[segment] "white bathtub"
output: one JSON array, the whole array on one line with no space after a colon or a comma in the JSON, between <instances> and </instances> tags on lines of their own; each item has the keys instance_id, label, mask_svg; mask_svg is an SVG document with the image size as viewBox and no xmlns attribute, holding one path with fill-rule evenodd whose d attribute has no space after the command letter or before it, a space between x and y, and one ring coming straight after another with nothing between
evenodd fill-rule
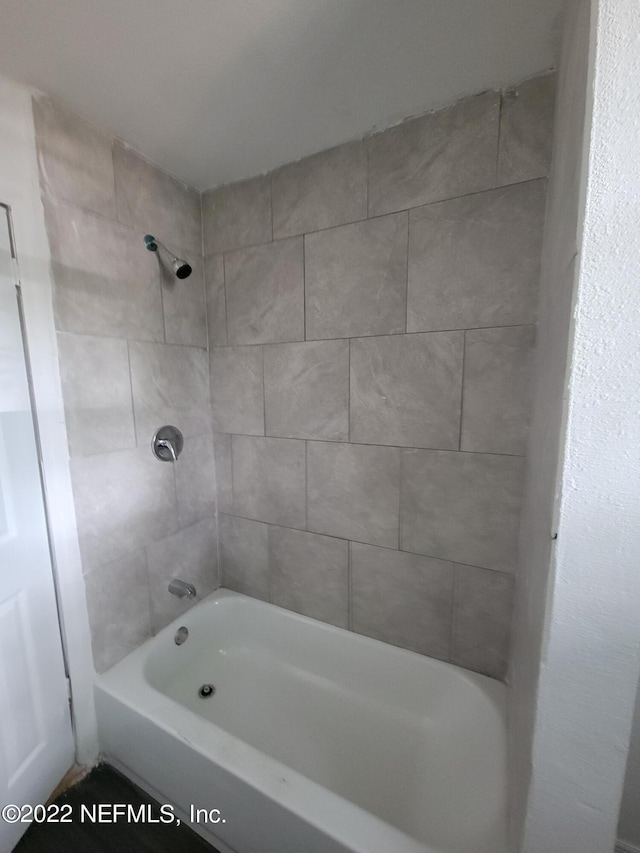
<instances>
[{"instance_id":1,"label":"white bathtub","mask_svg":"<svg viewBox=\"0 0 640 853\"><path fill-rule=\"evenodd\" d=\"M100 744L106 758L161 799L175 804L184 817L191 808L218 809L225 822L198 828L222 849L248 853L426 853L506 853L506 774L505 687L496 681L293 613L226 590L218 590L96 681L96 695ZM177 627L186 626L190 634L183 646L173 643ZM197 693L203 683L215 684L215 695L203 700Z\"/></svg>"}]
</instances>

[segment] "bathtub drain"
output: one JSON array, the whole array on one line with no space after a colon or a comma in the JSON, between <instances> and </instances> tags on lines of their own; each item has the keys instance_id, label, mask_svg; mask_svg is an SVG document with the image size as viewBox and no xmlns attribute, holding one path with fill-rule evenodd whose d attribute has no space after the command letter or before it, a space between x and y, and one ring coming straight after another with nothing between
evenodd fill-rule
<instances>
[{"instance_id":1,"label":"bathtub drain","mask_svg":"<svg viewBox=\"0 0 640 853\"><path fill-rule=\"evenodd\" d=\"M176 645L180 645L184 643L188 637L189 633L187 628L185 626L181 626L176 632L174 637L174 641Z\"/></svg>"},{"instance_id":2,"label":"bathtub drain","mask_svg":"<svg viewBox=\"0 0 640 853\"><path fill-rule=\"evenodd\" d=\"M199 689L198 693L201 698L208 698L215 693L215 687L210 684L203 684Z\"/></svg>"}]
</instances>

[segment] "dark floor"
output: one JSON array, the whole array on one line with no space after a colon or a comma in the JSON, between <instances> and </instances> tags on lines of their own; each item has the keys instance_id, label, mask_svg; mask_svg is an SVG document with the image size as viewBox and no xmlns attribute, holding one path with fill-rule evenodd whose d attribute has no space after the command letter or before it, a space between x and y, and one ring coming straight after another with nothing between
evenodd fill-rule
<instances>
[{"instance_id":1,"label":"dark floor","mask_svg":"<svg viewBox=\"0 0 640 853\"><path fill-rule=\"evenodd\" d=\"M131 783L122 775L107 765L100 765L80 782L60 795L54 802L62 808L59 816L68 813L73 821L69 823L33 823L15 848L13 853L109 853L113 851L120 853L218 853L184 824L142 823L127 822L127 816L118 816L117 822L109 808L104 815L112 822L96 822L91 822L85 813L81 821L81 804L91 807L101 804L132 804L136 815L140 806L151 806L150 815L156 819L160 817L160 805Z\"/></svg>"}]
</instances>

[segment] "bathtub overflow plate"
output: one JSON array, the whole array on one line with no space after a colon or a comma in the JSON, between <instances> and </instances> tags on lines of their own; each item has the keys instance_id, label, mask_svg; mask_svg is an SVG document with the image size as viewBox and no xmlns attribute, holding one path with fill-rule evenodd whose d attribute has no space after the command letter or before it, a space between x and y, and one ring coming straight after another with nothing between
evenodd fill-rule
<instances>
[{"instance_id":1,"label":"bathtub overflow plate","mask_svg":"<svg viewBox=\"0 0 640 853\"><path fill-rule=\"evenodd\" d=\"M185 626L181 626L176 632L174 637L174 641L176 645L180 645L184 643L187 639L189 634L188 630Z\"/></svg>"},{"instance_id":2,"label":"bathtub overflow plate","mask_svg":"<svg viewBox=\"0 0 640 853\"><path fill-rule=\"evenodd\" d=\"M200 688L198 692L201 698L208 698L215 694L215 689L214 685L210 684L203 684Z\"/></svg>"}]
</instances>

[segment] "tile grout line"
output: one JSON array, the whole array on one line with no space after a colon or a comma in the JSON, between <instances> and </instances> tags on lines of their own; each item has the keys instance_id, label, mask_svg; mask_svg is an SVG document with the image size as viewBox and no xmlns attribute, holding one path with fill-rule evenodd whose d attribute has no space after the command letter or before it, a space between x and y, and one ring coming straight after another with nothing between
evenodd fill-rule
<instances>
[{"instance_id":1,"label":"tile grout line","mask_svg":"<svg viewBox=\"0 0 640 853\"><path fill-rule=\"evenodd\" d=\"M495 187L498 188L499 166L500 158L501 129L503 106L504 93L502 89L499 90L498 117L497 140L496 151L495 174Z\"/></svg>"},{"instance_id":2,"label":"tile grout line","mask_svg":"<svg viewBox=\"0 0 640 853\"><path fill-rule=\"evenodd\" d=\"M369 442L332 440L324 438L320 439L297 436L264 435L253 433L232 433L217 429L216 433L256 439L262 438L273 439L277 441L299 442L303 441L331 445L351 445L355 447L370 447L384 449L396 449L402 452L410 450L421 451L432 453L441 453L495 456L510 459L526 459L526 454L509 454L489 451L461 450L457 448L419 447L410 445L376 444ZM197 433L202 436L207 433Z\"/></svg>"},{"instance_id":3,"label":"tile grout line","mask_svg":"<svg viewBox=\"0 0 640 853\"><path fill-rule=\"evenodd\" d=\"M403 332L393 332L372 334L348 335L333 337L326 337L277 341L269 340L263 341L234 343L223 345L219 345L215 348L247 347L307 343L316 343L322 341L334 341L385 338L396 338L408 335L414 336L419 335L447 334L455 332L486 331L515 328L538 327L535 321L530 322L506 323L489 326L463 327L436 329L421 329ZM59 330L66 334L85 334L80 332ZM139 341L145 343L163 343L146 339ZM118 337L111 335L93 335L97 337ZM180 346L188 346L190 345L166 343L167 345ZM191 344L192 348L204 349L204 347L195 347Z\"/></svg>"},{"instance_id":4,"label":"tile grout line","mask_svg":"<svg viewBox=\"0 0 640 853\"><path fill-rule=\"evenodd\" d=\"M406 245L406 257L405 280L405 323L404 334L408 334L409 293L409 246L410 224L410 212L407 210L407 222Z\"/></svg>"},{"instance_id":5,"label":"tile grout line","mask_svg":"<svg viewBox=\"0 0 640 853\"><path fill-rule=\"evenodd\" d=\"M455 658L455 639L457 631L457 619L458 609L457 605L458 595L458 564L453 563L453 583L451 609L450 640L450 652L449 659L452 663Z\"/></svg>"},{"instance_id":6,"label":"tile grout line","mask_svg":"<svg viewBox=\"0 0 640 853\"><path fill-rule=\"evenodd\" d=\"M272 524L267 523L266 538L267 536L267 594L269 603L273 603L272 576L272 553L271 530Z\"/></svg>"},{"instance_id":7,"label":"tile grout line","mask_svg":"<svg viewBox=\"0 0 640 853\"><path fill-rule=\"evenodd\" d=\"M230 463L231 485L231 502L232 512L227 514L234 515L235 513L235 499L234 476L233 451L233 435L230 435L229 447Z\"/></svg>"},{"instance_id":8,"label":"tile grout line","mask_svg":"<svg viewBox=\"0 0 640 853\"><path fill-rule=\"evenodd\" d=\"M265 371L265 356L264 347L261 347L262 380L262 392L263 414L263 434L265 438L267 435L267 430L266 425L267 421L266 414L266 394Z\"/></svg>"},{"instance_id":9,"label":"tile grout line","mask_svg":"<svg viewBox=\"0 0 640 853\"><path fill-rule=\"evenodd\" d=\"M540 181L548 182L548 175L541 175L523 180L515 181L500 186L490 185L482 189L460 195L448 196L425 202L366 216L362 218L357 218L331 225L302 232L298 232L264 241L251 243L222 251L226 253L237 253L289 240L375 220L432 206L501 190L511 187L534 183ZM60 200L62 204L78 207L72 203ZM94 214L101 218L109 218L99 213ZM135 230L121 223L117 223L130 230Z\"/></svg>"},{"instance_id":10,"label":"tile grout line","mask_svg":"<svg viewBox=\"0 0 640 853\"><path fill-rule=\"evenodd\" d=\"M306 297L306 237L303 233L302 238L302 244L303 288L303 338L306 343L307 340L307 320Z\"/></svg>"},{"instance_id":11,"label":"tile grout line","mask_svg":"<svg viewBox=\"0 0 640 853\"><path fill-rule=\"evenodd\" d=\"M460 411L459 434L458 451L462 452L463 417L464 395L465 374L466 354L466 331L463 332L462 351L461 389L460 392Z\"/></svg>"},{"instance_id":12,"label":"tile grout line","mask_svg":"<svg viewBox=\"0 0 640 853\"><path fill-rule=\"evenodd\" d=\"M402 551L402 512L403 508L404 470L404 454L400 450L399 457L399 491L398 514L398 550Z\"/></svg>"},{"instance_id":13,"label":"tile grout line","mask_svg":"<svg viewBox=\"0 0 640 853\"><path fill-rule=\"evenodd\" d=\"M370 217L369 196L370 190L370 161L369 146L368 142L364 142L365 149L366 163L366 215L365 219L368 220Z\"/></svg>"},{"instance_id":14,"label":"tile grout line","mask_svg":"<svg viewBox=\"0 0 640 853\"><path fill-rule=\"evenodd\" d=\"M119 210L118 197L116 173L115 153L115 138L111 137L110 147L113 176L114 201L115 209L115 216L114 220L117 224L120 222L119 217ZM80 209L86 210L84 207Z\"/></svg>"},{"instance_id":15,"label":"tile grout line","mask_svg":"<svg viewBox=\"0 0 640 853\"><path fill-rule=\"evenodd\" d=\"M226 265L226 255L223 251L222 255L223 277L224 302L225 318L225 334L226 346L229 346L228 312L227 286Z\"/></svg>"},{"instance_id":16,"label":"tile grout line","mask_svg":"<svg viewBox=\"0 0 640 853\"><path fill-rule=\"evenodd\" d=\"M144 556L145 566L145 573L147 581L147 592L149 604L149 615L151 636L155 636L155 622L153 610L153 605L151 589L152 584L151 579L150 562L148 554L148 545L144 544L141 549Z\"/></svg>"},{"instance_id":17,"label":"tile grout line","mask_svg":"<svg viewBox=\"0 0 640 853\"><path fill-rule=\"evenodd\" d=\"M119 219L65 199L52 193L48 190L42 190L41 197L44 192L47 198L52 202L52 206L66 208L71 208L85 214L90 218L97 219L115 226L118 228L128 232L132 237L139 238L144 229L140 227L129 224ZM165 238L164 242L168 243L168 248L176 249L182 252L196 254L200 251L200 247L180 245Z\"/></svg>"},{"instance_id":18,"label":"tile grout line","mask_svg":"<svg viewBox=\"0 0 640 853\"><path fill-rule=\"evenodd\" d=\"M352 565L352 542L347 539L347 621L348 630L353 631L353 588Z\"/></svg>"},{"instance_id":19,"label":"tile grout line","mask_svg":"<svg viewBox=\"0 0 640 853\"><path fill-rule=\"evenodd\" d=\"M305 442L305 530L309 532L309 523L308 500L308 443L305 439L304 444Z\"/></svg>"},{"instance_id":20,"label":"tile grout line","mask_svg":"<svg viewBox=\"0 0 640 853\"><path fill-rule=\"evenodd\" d=\"M275 241L274 240L274 227L273 204L273 173L269 173L269 186L270 206L271 242Z\"/></svg>"},{"instance_id":21,"label":"tile grout line","mask_svg":"<svg viewBox=\"0 0 640 853\"><path fill-rule=\"evenodd\" d=\"M133 380L131 366L130 344L129 340L125 340L126 344L127 352L128 369L131 400L131 408L134 431L135 448L140 446L138 442L138 430L135 412L133 385ZM97 455L96 453L91 455Z\"/></svg>"},{"instance_id":22,"label":"tile grout line","mask_svg":"<svg viewBox=\"0 0 640 853\"><path fill-rule=\"evenodd\" d=\"M220 514L239 519L250 521L260 524L269 525L297 532L307 533L311 535L341 541L348 542L397 554L405 554L445 563L449 563L456 566L490 572L499 575L503 575L515 579L515 572L502 569L465 563L452 558L433 555L357 540L353 540L343 536L322 532L309 528L293 527L253 517L241 515L236 512L224 512Z\"/></svg>"},{"instance_id":23,"label":"tile grout line","mask_svg":"<svg viewBox=\"0 0 640 853\"><path fill-rule=\"evenodd\" d=\"M173 347L208 352L208 346L202 346L198 345L169 342L147 338L134 338L124 335L102 334L91 332L86 332L71 330L56 329L56 333L62 335L68 335L78 337L86 337L95 338L101 340L109 340L128 341L132 343L154 346ZM216 348L224 348L222 347L213 347Z\"/></svg>"},{"instance_id":24,"label":"tile grout line","mask_svg":"<svg viewBox=\"0 0 640 853\"><path fill-rule=\"evenodd\" d=\"M351 438L351 434L352 430L351 425L352 420L351 403L351 343L352 339L348 339L348 399L347 412L348 418L347 443L352 443Z\"/></svg>"},{"instance_id":25,"label":"tile grout line","mask_svg":"<svg viewBox=\"0 0 640 853\"><path fill-rule=\"evenodd\" d=\"M199 193L200 211L200 219L201 251L203 279L204 293L205 317L205 322L207 346L207 352L210 356L211 345L209 331L208 301L207 282L207 272L205 260L204 229L203 192Z\"/></svg>"}]
</instances>

